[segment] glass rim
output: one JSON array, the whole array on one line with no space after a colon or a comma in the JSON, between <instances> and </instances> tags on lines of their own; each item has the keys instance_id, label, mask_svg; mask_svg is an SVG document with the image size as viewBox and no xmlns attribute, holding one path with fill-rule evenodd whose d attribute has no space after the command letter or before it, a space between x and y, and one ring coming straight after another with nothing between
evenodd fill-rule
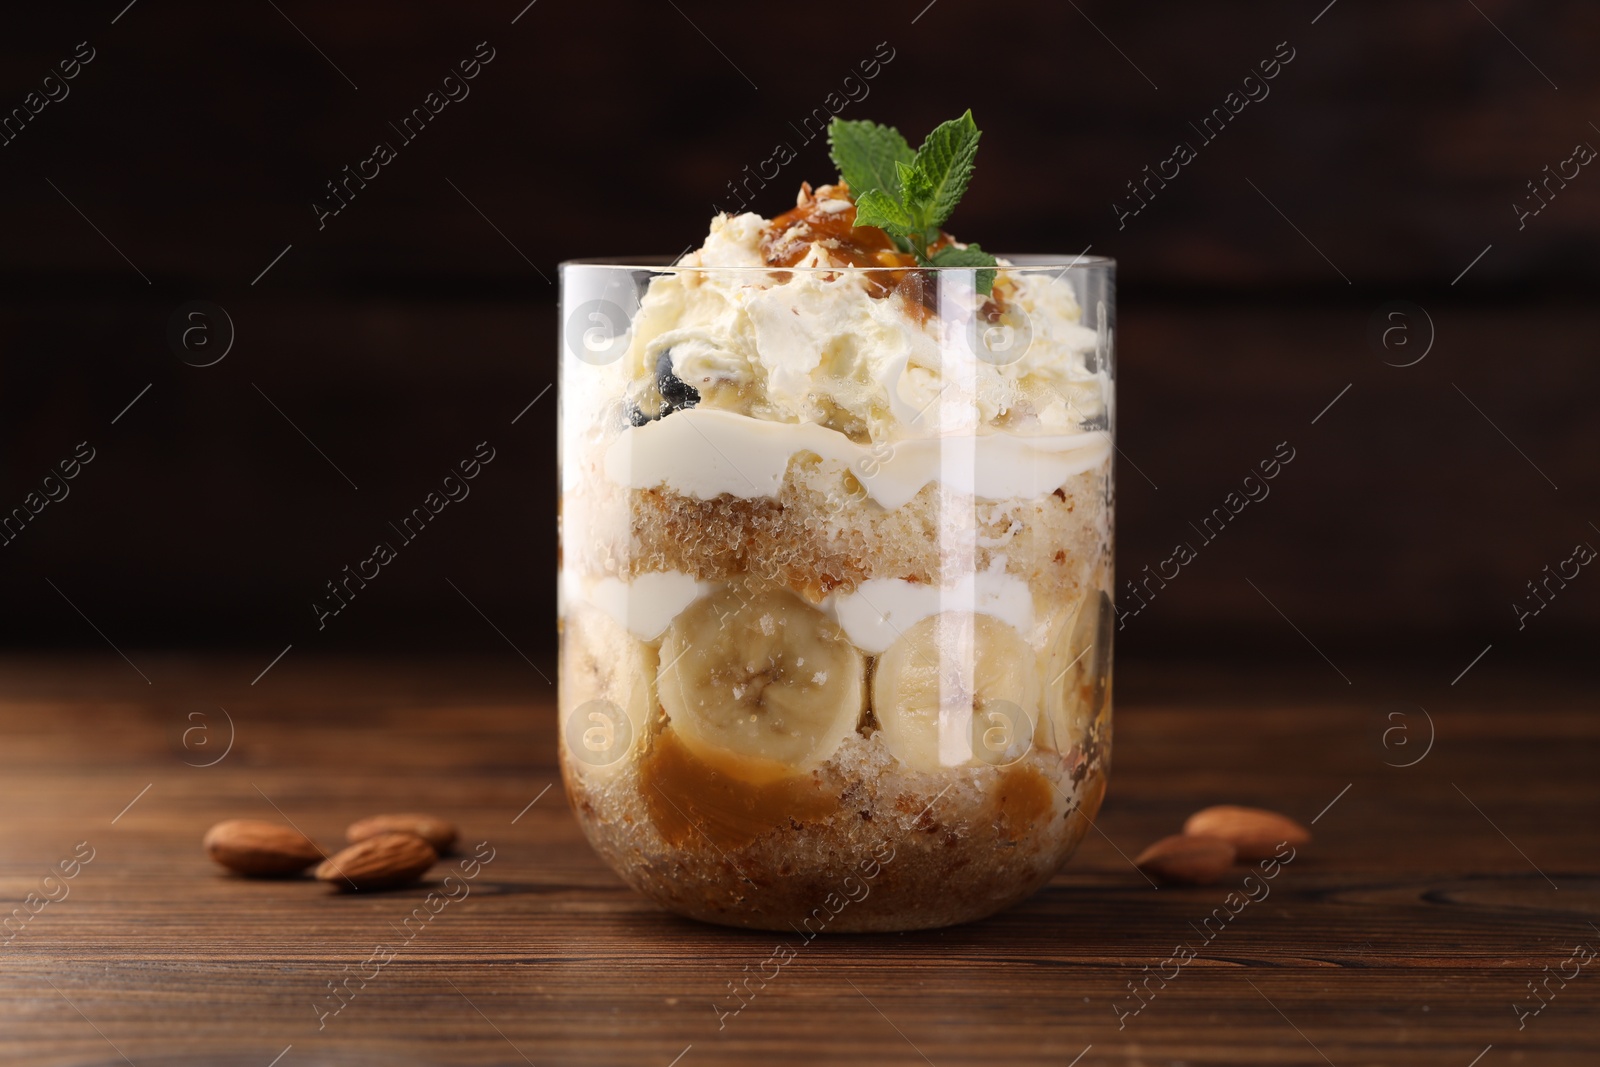
<instances>
[{"instance_id":1,"label":"glass rim","mask_svg":"<svg viewBox=\"0 0 1600 1067\"><path fill-rule=\"evenodd\" d=\"M996 254L1010 263L994 268L963 266L728 266L679 264L673 256L591 257L568 259L558 263L558 271L570 267L594 267L624 270L641 270L659 272L742 272L768 274L784 272L866 274L914 270L931 272L968 273L986 269L1011 270L1037 270L1082 271L1115 269L1116 261L1111 257L1092 255L1065 255L1044 253Z\"/></svg>"}]
</instances>

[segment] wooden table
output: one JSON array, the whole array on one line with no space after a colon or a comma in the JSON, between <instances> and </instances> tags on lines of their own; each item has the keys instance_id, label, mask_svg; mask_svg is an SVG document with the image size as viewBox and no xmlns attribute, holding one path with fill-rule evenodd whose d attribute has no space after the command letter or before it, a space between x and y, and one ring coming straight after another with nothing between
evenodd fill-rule
<instances>
[{"instance_id":1,"label":"wooden table","mask_svg":"<svg viewBox=\"0 0 1600 1067\"><path fill-rule=\"evenodd\" d=\"M1592 685L1496 675L1486 664L1459 685L1353 668L1348 687L1318 662L1304 671L1121 667L1114 781L1099 827L1066 870L1034 900L985 923L930 933L817 939L737 1015L718 1021L729 983L770 955L777 937L697 925L664 915L625 888L587 849L553 770L552 689L523 661L425 663L287 658L252 686L259 662L134 654L138 673L119 657L0 660L0 896L8 909L55 895L0 950L0 1061L48 1065L595 1064L657 1067L763 1063L1134 1065L1428 1064L1452 1067L1600 1063L1600 963L1568 963L1576 946L1600 949L1600 780ZM361 814L419 807L454 819L495 854L464 897L402 931L431 886L373 895L335 895L312 881L250 882L221 873L198 847L204 828L224 816L287 817L326 844ZM1316 840L1207 943L1199 930L1246 872L1210 888L1154 890L1126 859L1198 806L1220 800L1268 805L1315 824ZM361 968L377 942L401 947L340 1013L318 1021L327 985ZM1128 983L1161 971L1175 976L1133 1016ZM1528 984L1564 970L1537 1015ZM1167 962L1184 943L1199 949L1181 970ZM77 873L65 883L44 880L61 860Z\"/></svg>"}]
</instances>

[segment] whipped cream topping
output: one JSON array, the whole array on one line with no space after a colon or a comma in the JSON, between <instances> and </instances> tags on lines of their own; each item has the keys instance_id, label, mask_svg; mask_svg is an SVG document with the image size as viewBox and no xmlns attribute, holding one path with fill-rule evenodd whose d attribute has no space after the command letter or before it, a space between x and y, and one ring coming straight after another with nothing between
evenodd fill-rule
<instances>
[{"instance_id":1,"label":"whipped cream topping","mask_svg":"<svg viewBox=\"0 0 1600 1067\"><path fill-rule=\"evenodd\" d=\"M624 430L605 450L603 468L608 481L633 489L667 488L682 495L708 500L726 494L745 499L778 495L793 456L804 451L849 468L869 496L887 509L905 505L928 483L936 481L953 492L991 500L1028 499L1050 493L1074 475L1101 466L1109 456L1110 439L1102 430L1032 437L1003 433L909 439L890 445L861 445L838 431L813 423L780 423L702 406L673 413L669 417Z\"/></svg>"},{"instance_id":2,"label":"whipped cream topping","mask_svg":"<svg viewBox=\"0 0 1600 1067\"><path fill-rule=\"evenodd\" d=\"M673 374L701 392L700 408L727 410L774 422L823 424L872 443L972 433L985 428L1026 435L1067 433L1103 416L1109 381L1092 367L1098 336L1080 323L1083 315L1070 284L1047 272L1001 268L995 281L999 321L984 318L984 302L960 271L941 274L934 314L917 313L903 294L874 293L872 271L825 269L843 265L822 241L812 243L792 269L768 267L761 243L771 233L769 219L748 213L715 217L704 245L683 258L682 266L741 269L673 271L653 279L633 324L627 363L634 379L649 381L662 354L669 353ZM829 186L818 191L818 211L852 206Z\"/></svg>"}]
</instances>

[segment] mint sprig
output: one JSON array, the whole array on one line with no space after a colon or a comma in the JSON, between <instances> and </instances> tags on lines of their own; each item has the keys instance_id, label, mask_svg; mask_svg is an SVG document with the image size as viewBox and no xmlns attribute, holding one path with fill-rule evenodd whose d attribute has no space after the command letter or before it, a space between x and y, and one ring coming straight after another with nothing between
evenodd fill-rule
<instances>
[{"instance_id":1,"label":"mint sprig","mask_svg":"<svg viewBox=\"0 0 1600 1067\"><path fill-rule=\"evenodd\" d=\"M931 254L927 249L941 238L941 226L949 218L969 185L980 135L969 109L959 118L938 125L914 153L898 130L868 121L832 120L829 129L830 155L856 200L856 226L872 225L886 232L899 250L913 255L920 265L993 268L998 261L973 243L962 249L949 245ZM976 281L979 294L989 295L996 271L979 270Z\"/></svg>"}]
</instances>

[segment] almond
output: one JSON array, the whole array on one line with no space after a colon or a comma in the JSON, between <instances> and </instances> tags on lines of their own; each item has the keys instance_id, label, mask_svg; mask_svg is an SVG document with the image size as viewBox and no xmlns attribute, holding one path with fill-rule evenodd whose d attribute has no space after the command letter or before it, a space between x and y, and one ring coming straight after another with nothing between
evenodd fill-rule
<instances>
[{"instance_id":1,"label":"almond","mask_svg":"<svg viewBox=\"0 0 1600 1067\"><path fill-rule=\"evenodd\" d=\"M385 832L408 832L424 838L439 854L447 851L457 838L456 826L447 821L427 814L405 813L377 815L357 821L348 827L346 833L347 842L356 843Z\"/></svg>"},{"instance_id":2,"label":"almond","mask_svg":"<svg viewBox=\"0 0 1600 1067\"><path fill-rule=\"evenodd\" d=\"M1217 837L1184 834L1166 837L1146 848L1135 861L1136 866L1159 881L1170 884L1204 885L1216 882L1236 861L1236 849L1232 843Z\"/></svg>"},{"instance_id":3,"label":"almond","mask_svg":"<svg viewBox=\"0 0 1600 1067\"><path fill-rule=\"evenodd\" d=\"M316 869L316 877L339 888L360 890L392 887L413 881L436 862L437 855L433 847L421 837L413 833L389 831L380 833L351 845L325 861Z\"/></svg>"},{"instance_id":4,"label":"almond","mask_svg":"<svg viewBox=\"0 0 1600 1067\"><path fill-rule=\"evenodd\" d=\"M1219 837L1235 845L1238 860L1249 862L1272 857L1279 845L1286 842L1292 846L1302 846L1311 842L1311 834L1307 829L1288 817L1268 810L1232 805L1219 805L1204 809L1190 816L1183 827L1186 834Z\"/></svg>"},{"instance_id":5,"label":"almond","mask_svg":"<svg viewBox=\"0 0 1600 1067\"><path fill-rule=\"evenodd\" d=\"M202 841L210 857L218 863L241 874L257 877L281 876L300 872L323 857L323 853L310 839L291 827L259 820L227 820L212 826Z\"/></svg>"}]
</instances>

